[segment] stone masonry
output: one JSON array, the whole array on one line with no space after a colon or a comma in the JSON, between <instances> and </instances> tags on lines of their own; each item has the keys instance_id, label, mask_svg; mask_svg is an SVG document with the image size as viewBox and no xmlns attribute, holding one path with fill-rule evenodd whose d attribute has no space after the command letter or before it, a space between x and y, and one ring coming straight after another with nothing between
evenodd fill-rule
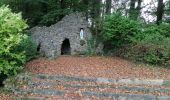
<instances>
[{"instance_id":1,"label":"stone masonry","mask_svg":"<svg viewBox=\"0 0 170 100\"><path fill-rule=\"evenodd\" d=\"M60 55L61 55L62 49L61 50L63 42L63 41L67 39L69 43L69 44L66 45L69 46L69 45L71 46L66 48L69 48L70 52L71 55L80 54L86 52L88 47L87 42L92 36L92 35L88 27L89 26L87 21L86 20L85 15L84 17L82 13L74 13L64 17L62 20L55 24L49 27L44 26L42 27L35 27L30 30L33 40L37 45L37 49L40 53L40 54L45 56L49 58L54 58ZM84 38L82 41L80 38L80 29L83 29L84 31ZM83 41L83 45L82 43Z\"/></svg>"}]
</instances>

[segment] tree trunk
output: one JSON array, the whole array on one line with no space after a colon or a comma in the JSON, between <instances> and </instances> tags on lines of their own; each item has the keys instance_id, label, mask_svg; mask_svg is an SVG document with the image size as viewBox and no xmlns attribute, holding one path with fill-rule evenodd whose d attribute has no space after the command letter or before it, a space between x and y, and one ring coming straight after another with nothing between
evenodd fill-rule
<instances>
[{"instance_id":1,"label":"tree trunk","mask_svg":"<svg viewBox=\"0 0 170 100\"><path fill-rule=\"evenodd\" d=\"M157 11L156 16L157 14L157 19L156 23L158 26L161 22L163 17L164 11L164 5L163 0L158 0L158 4Z\"/></svg>"},{"instance_id":2,"label":"tree trunk","mask_svg":"<svg viewBox=\"0 0 170 100\"><path fill-rule=\"evenodd\" d=\"M138 5L135 9L134 21L135 20L137 20L140 15L141 6L142 0L138 0Z\"/></svg>"},{"instance_id":3,"label":"tree trunk","mask_svg":"<svg viewBox=\"0 0 170 100\"><path fill-rule=\"evenodd\" d=\"M112 0L106 0L106 14L111 14L112 2Z\"/></svg>"},{"instance_id":4,"label":"tree trunk","mask_svg":"<svg viewBox=\"0 0 170 100\"><path fill-rule=\"evenodd\" d=\"M101 10L102 12L101 8L101 4L102 0L91 0L91 5L92 9L90 10L90 14L92 18L92 23L91 27L93 30L95 35L97 35L97 31L96 33L97 29L96 24L96 19L100 18L101 16Z\"/></svg>"},{"instance_id":5,"label":"tree trunk","mask_svg":"<svg viewBox=\"0 0 170 100\"><path fill-rule=\"evenodd\" d=\"M61 0L60 3L61 9L64 9L64 0Z\"/></svg>"},{"instance_id":6,"label":"tree trunk","mask_svg":"<svg viewBox=\"0 0 170 100\"><path fill-rule=\"evenodd\" d=\"M130 4L129 17L130 18L134 20L137 20L140 15L141 6L142 0L131 0ZM135 9L135 4L137 1L137 7Z\"/></svg>"},{"instance_id":7,"label":"tree trunk","mask_svg":"<svg viewBox=\"0 0 170 100\"><path fill-rule=\"evenodd\" d=\"M135 12L134 14L135 10L135 6L136 0L131 0L130 3L129 18L134 19L134 16Z\"/></svg>"}]
</instances>

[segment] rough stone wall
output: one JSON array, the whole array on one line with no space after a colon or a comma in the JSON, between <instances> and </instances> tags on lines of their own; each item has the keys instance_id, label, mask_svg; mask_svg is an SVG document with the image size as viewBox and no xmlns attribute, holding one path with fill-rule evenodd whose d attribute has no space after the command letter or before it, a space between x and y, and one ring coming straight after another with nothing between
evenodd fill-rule
<instances>
[{"instance_id":1,"label":"rough stone wall","mask_svg":"<svg viewBox=\"0 0 170 100\"><path fill-rule=\"evenodd\" d=\"M88 23L82 13L74 13L69 15L68 15L63 18L62 20L55 24L49 27L35 27L30 30L32 38L33 38L34 42L38 45L40 45L40 54L50 58L53 58L60 55L61 53L61 46L63 42L66 38L69 39L70 43L71 51L71 55L73 55L81 53L87 51L88 46L87 45L87 40L91 38L92 36L92 35L88 27ZM80 29L83 28L84 30L84 39L85 43L82 47L80 44L81 39L80 38Z\"/></svg>"}]
</instances>

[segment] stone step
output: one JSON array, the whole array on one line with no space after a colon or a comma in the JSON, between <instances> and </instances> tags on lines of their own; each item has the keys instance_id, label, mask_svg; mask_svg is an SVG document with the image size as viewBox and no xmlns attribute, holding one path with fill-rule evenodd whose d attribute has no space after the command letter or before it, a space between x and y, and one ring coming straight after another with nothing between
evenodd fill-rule
<instances>
[{"instance_id":1,"label":"stone step","mask_svg":"<svg viewBox=\"0 0 170 100\"><path fill-rule=\"evenodd\" d=\"M108 97L112 98L114 100L170 100L170 96L156 96L152 95L140 94L123 94L109 93L104 93L90 92L87 91L82 94L87 95L91 97L95 96L99 98Z\"/></svg>"},{"instance_id":2,"label":"stone step","mask_svg":"<svg viewBox=\"0 0 170 100\"><path fill-rule=\"evenodd\" d=\"M166 96L170 94L170 88L167 84L166 86L161 85L166 83L164 82L169 82L168 80L164 81L162 82L164 83L153 83L154 81L150 82L152 83L144 84L136 84L137 82L131 79L130 79L129 83L125 85L125 81L122 81L122 79L118 80L104 78L100 78L80 77L67 76L57 75L52 75L38 74L29 75L32 77L28 82L28 84L21 84L15 88L13 92L17 95L29 95L27 94L36 95L40 95L40 99L39 96L35 97L35 98L31 96L24 98L19 97L19 98L15 100L47 100L49 99L43 97L50 96L57 96L61 98L68 98L64 96L68 94L68 93L73 94L78 92L81 93L84 98L89 97L90 100L94 97L101 99L105 98L109 98L112 100L170 100L170 96ZM58 86L62 86L62 89L58 88L54 88ZM163 93L161 94L155 94L157 93ZM50 99L48 100L53 100L54 99ZM24 79L26 78L21 78ZM19 82L21 81L20 79ZM23 83L25 82L20 82Z\"/></svg>"},{"instance_id":3,"label":"stone step","mask_svg":"<svg viewBox=\"0 0 170 100\"><path fill-rule=\"evenodd\" d=\"M48 95L54 95L63 96L65 93L70 92L74 93L74 92L78 91L86 93L85 91L88 91L94 93L98 92L99 93L103 94L104 91L99 91L101 90L105 90L105 92L110 91L110 93L114 94L115 92L118 93L122 93L129 94L127 93L140 94L148 94L159 95L157 94L165 95L170 94L170 89L156 88L147 88L139 86L137 87L121 86L116 86L98 85L94 86L86 85L68 84L62 84L62 92L60 88L54 88L59 86L61 86L60 85L53 83L49 82L43 83L38 83L34 82L32 86L31 84L28 86L24 88L26 89L19 89L15 90L15 94L31 94ZM117 91L119 92L116 92Z\"/></svg>"},{"instance_id":4,"label":"stone step","mask_svg":"<svg viewBox=\"0 0 170 100\"><path fill-rule=\"evenodd\" d=\"M43 74L39 74L37 75L33 75L37 78L42 79L54 80L63 81L74 81L89 82L103 83L110 84L121 84L136 85L150 85L165 86L170 87L170 80L154 79L156 80L143 79L145 80L137 79L117 79L101 78L85 77L70 76L56 75L57 76L53 75L47 75Z\"/></svg>"},{"instance_id":5,"label":"stone step","mask_svg":"<svg viewBox=\"0 0 170 100\"><path fill-rule=\"evenodd\" d=\"M32 95L26 94L28 95L16 95L12 97L12 100L59 100L57 99L62 100L64 100L62 98L64 97L62 96L57 96L59 95L55 96L48 95L44 95L30 94Z\"/></svg>"},{"instance_id":6,"label":"stone step","mask_svg":"<svg viewBox=\"0 0 170 100\"><path fill-rule=\"evenodd\" d=\"M21 89L16 89L14 92L14 94L20 94L24 95L29 94L44 95L51 95L54 96L52 95L58 96L56 95L60 96L64 95L65 92L63 91L58 90L46 89L29 89L25 90Z\"/></svg>"},{"instance_id":7,"label":"stone step","mask_svg":"<svg viewBox=\"0 0 170 100\"><path fill-rule=\"evenodd\" d=\"M89 89L93 88L94 89L100 89L98 88L103 89L110 89L108 88L113 89L117 89L131 91L136 91L148 93L153 92L169 93L170 93L170 88L165 88L151 87L135 86L123 86L113 85L109 85L105 84L99 85L95 84L97 85L86 85L82 84L84 85L78 84L69 84L59 83L59 85L56 81L56 83L50 82L31 82L29 85L30 88L34 88L39 87L46 89L49 88L51 89L57 86L62 86L66 88L72 87L70 88L85 89L83 88Z\"/></svg>"},{"instance_id":8,"label":"stone step","mask_svg":"<svg viewBox=\"0 0 170 100\"><path fill-rule=\"evenodd\" d=\"M81 95L84 97L89 97L89 99L92 98L97 97L95 98L99 98L99 100L102 98L110 98L112 100L170 100L170 96L159 96L144 94L130 94L116 93L112 93L100 92L84 91L80 93L82 94ZM16 99L17 100L49 100L47 99L49 98L37 97L28 97L24 98ZM61 97L59 98L64 98L64 93L63 95L58 95ZM46 95L49 95L49 93L46 94L42 93L44 94L39 94L44 96ZM55 96L55 94L51 95L54 96ZM69 99L66 97L65 97L65 98ZM50 100L52 100L52 99L48 99ZM54 100L56 100L55 98ZM66 95L66 92L65 93Z\"/></svg>"},{"instance_id":9,"label":"stone step","mask_svg":"<svg viewBox=\"0 0 170 100\"><path fill-rule=\"evenodd\" d=\"M33 75L37 78L42 79L54 80L63 81L67 81L67 82L71 81L75 81L88 82L96 82L96 78L90 78L82 77L78 77L74 76L76 77L70 76L58 75L54 76L56 75L48 75L42 74Z\"/></svg>"},{"instance_id":10,"label":"stone step","mask_svg":"<svg viewBox=\"0 0 170 100\"><path fill-rule=\"evenodd\" d=\"M13 97L12 100L47 100L47 98L41 97L34 97L28 96L30 97Z\"/></svg>"}]
</instances>

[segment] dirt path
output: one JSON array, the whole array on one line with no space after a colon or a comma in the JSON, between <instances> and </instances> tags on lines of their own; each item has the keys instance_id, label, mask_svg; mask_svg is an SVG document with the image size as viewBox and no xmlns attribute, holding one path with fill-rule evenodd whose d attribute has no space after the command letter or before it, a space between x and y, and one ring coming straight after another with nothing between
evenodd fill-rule
<instances>
[{"instance_id":1,"label":"dirt path","mask_svg":"<svg viewBox=\"0 0 170 100\"><path fill-rule=\"evenodd\" d=\"M65 56L61 56L54 60L51 60L51 61L45 58L41 58L34 60L30 62L26 65L26 69L31 72L38 74L44 74L61 75L65 75L69 76L69 75L73 76L92 77L100 77L116 79L129 78L149 79L170 79L170 69L160 68L146 67L145 65L135 64L129 61L120 58L114 57L116 58L106 57L83 57Z\"/></svg>"}]
</instances>

